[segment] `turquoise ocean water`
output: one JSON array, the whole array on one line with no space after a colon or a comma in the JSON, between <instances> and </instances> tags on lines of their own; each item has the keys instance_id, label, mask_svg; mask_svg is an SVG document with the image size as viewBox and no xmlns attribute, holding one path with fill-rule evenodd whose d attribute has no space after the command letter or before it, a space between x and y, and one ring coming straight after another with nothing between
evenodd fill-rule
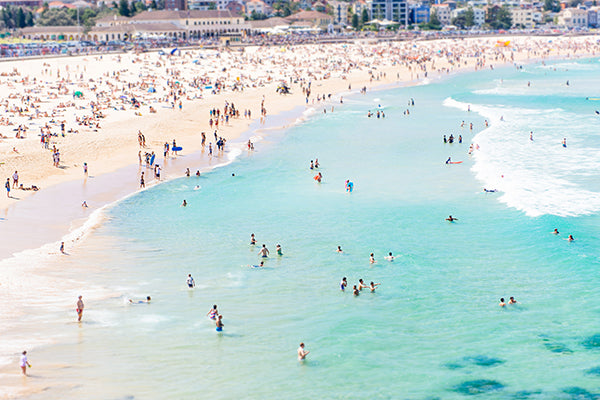
<instances>
[{"instance_id":1,"label":"turquoise ocean water","mask_svg":"<svg viewBox=\"0 0 600 400\"><path fill-rule=\"evenodd\" d=\"M567 399L600 396L599 254L600 168L599 101L585 99L600 97L600 61L592 59L556 62L458 75L438 83L345 97L343 105L335 104L285 131L266 131L252 154L244 152L233 163L198 177L176 179L125 199L108 211L105 223L64 263L67 272L86 264L82 280L109 288L115 295L103 302L88 304L83 325L79 329L63 311L51 311L47 317L61 335L60 344L39 348L36 356L66 366L50 372L56 383L31 399L52 398L143 399L323 398L426 399L495 398ZM259 262L258 247L248 245L251 232L272 251L264 269L248 267ZM225 331L218 335L206 314L214 303L224 316ZM375 293L364 291L356 298L350 289L360 279L382 283ZM318 157L324 183L315 183L309 163ZM296 349L302 340L311 352L304 363L297 362ZM128 305L126 299L153 296L152 304ZM500 309L498 299L514 296L520 304ZM443 144L442 135L462 135L463 143ZM367 111L381 107L386 118L366 118ZM198 286L191 292L184 283L189 272ZM339 290L339 280L346 276L350 286L345 294ZM346 178L354 182L353 194L343 190ZM398 257L391 263L382 258L390 251ZM277 243L282 244L284 257L274 255ZM478 148L471 157L467 152L472 141ZM459 219L453 224L444 220L449 214ZM463 164L444 165L448 157ZM372 251L378 263L368 263ZM574 243L564 240L573 233ZM483 187L499 192L483 193ZM184 198L190 206L179 207ZM345 253L334 252L339 244Z\"/></svg>"}]
</instances>

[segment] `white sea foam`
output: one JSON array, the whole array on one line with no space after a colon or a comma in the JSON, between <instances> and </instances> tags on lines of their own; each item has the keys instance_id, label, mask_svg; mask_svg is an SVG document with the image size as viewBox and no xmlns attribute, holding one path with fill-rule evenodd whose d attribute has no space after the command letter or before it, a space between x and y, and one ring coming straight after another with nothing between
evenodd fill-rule
<instances>
[{"instance_id":1,"label":"white sea foam","mask_svg":"<svg viewBox=\"0 0 600 400\"><path fill-rule=\"evenodd\" d=\"M589 132L591 121L560 109L527 109L504 106L499 107L471 104L470 109L486 117L490 123L490 127L477 134L473 140L477 149L473 155L475 162L472 169L485 188L498 190L503 193L498 199L508 205L518 209L533 217L548 214L560 216L575 216L595 213L600 211L600 193L589 190L585 183L595 181L600 170L600 149L585 146L585 137ZM469 104L447 98L444 102L445 106L468 110ZM568 137L568 148L560 146L563 135ZM534 141L529 141L529 133L534 130Z\"/></svg>"}]
</instances>

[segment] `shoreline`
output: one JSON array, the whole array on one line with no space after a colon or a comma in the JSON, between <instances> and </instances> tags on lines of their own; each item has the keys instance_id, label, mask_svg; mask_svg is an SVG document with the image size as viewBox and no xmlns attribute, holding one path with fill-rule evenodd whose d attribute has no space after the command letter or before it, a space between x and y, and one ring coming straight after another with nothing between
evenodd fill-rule
<instances>
[{"instance_id":1,"label":"shoreline","mask_svg":"<svg viewBox=\"0 0 600 400\"><path fill-rule=\"evenodd\" d=\"M124 179L128 179L134 186L137 184L137 175L133 176L132 172L137 166L137 164L129 164L118 169L116 171L99 174L95 179L105 179L110 182L115 176L120 176ZM170 178L168 180L179 177L183 175L183 169L181 169L181 165L191 159L196 155L202 159L202 150L197 150L187 156L176 159L172 164L169 169L165 169L165 172L170 172ZM291 122L288 124L283 124L271 127L261 127L260 125L254 129L251 128L251 123L246 129L241 131L236 138L230 140L236 144L243 145L243 141L242 136L246 135L250 135L254 132L260 132L261 128L267 131L272 129L279 130L284 130L296 122ZM105 205L98 205L98 208L94 209L90 208L88 211L88 215L99 209L103 209L107 205L115 204L119 200L136 194L138 190L125 189L121 187L125 195L120 197L116 196L115 192L109 193L108 196L113 195L112 200L106 200ZM370 91L373 90L388 90L397 87L407 86L410 85L411 81L406 81L388 82L380 84L376 80L375 87L367 89ZM82 217L66 222L65 225L69 225L70 229L68 229L67 233L73 231L73 225L77 220L81 223L80 227L89 222L91 218L83 216ZM71 183L73 185L77 185L81 181L76 179L61 183L48 187L44 187L44 190L56 190L61 193L61 189L55 189L60 186ZM267 122L277 118L286 113L293 113L294 108L300 108L303 104L297 104L293 109L281 110L278 114L271 115L267 118ZM454 71L449 74L441 74L442 79L447 76L453 75L457 73L463 73L476 72L468 70L468 67L473 67L472 64L457 71ZM329 103L325 103L319 102L312 107L316 113L319 108L327 108L332 105ZM40 192L39 195L33 196L25 200L22 204L30 205L29 201L38 197L42 197L41 195L47 192ZM73 203L75 208L79 207L79 199L73 199ZM436 82L438 77L439 76L431 77L431 82ZM355 88L351 96L355 96L357 92ZM538 62L540 60L531 60L530 63ZM296 121L299 117L295 119L291 117L288 119ZM22 214L21 216L21 222L25 221ZM226 96L224 96L214 101L216 102ZM337 82L346 84L350 81L342 82ZM333 92L331 93L342 93L343 91ZM415 85L420 83L412 81ZM265 88L265 92L271 88ZM179 173L175 174L175 170L179 171ZM303 108L305 110L311 106ZM509 66L507 61L505 65ZM45 272L43 271L34 271L37 272ZM204 165L204 167L208 167L208 165ZM352 82L353 86L356 83ZM287 119L283 118L284 122ZM28 275L23 274L24 277ZM80 219L85 218L83 221ZM563 57L559 57L560 60ZM257 121L253 121L254 124ZM186 146L187 148L192 146ZM198 167L194 167L195 170ZM192 175L194 172L192 169Z\"/></svg>"}]
</instances>

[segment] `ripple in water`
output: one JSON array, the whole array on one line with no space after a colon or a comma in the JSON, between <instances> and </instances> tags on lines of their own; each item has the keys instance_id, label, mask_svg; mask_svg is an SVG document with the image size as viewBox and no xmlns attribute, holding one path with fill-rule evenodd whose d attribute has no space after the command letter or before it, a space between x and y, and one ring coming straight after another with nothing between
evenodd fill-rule
<instances>
[{"instance_id":1,"label":"ripple in water","mask_svg":"<svg viewBox=\"0 0 600 400\"><path fill-rule=\"evenodd\" d=\"M589 337L582 342L582 345L587 349L595 349L600 348L600 334L596 334L594 335Z\"/></svg>"},{"instance_id":2,"label":"ripple in water","mask_svg":"<svg viewBox=\"0 0 600 400\"><path fill-rule=\"evenodd\" d=\"M475 395L493 392L504 389L504 385L496 381L492 380L482 379L476 380L466 381L454 387L453 391L466 395Z\"/></svg>"}]
</instances>

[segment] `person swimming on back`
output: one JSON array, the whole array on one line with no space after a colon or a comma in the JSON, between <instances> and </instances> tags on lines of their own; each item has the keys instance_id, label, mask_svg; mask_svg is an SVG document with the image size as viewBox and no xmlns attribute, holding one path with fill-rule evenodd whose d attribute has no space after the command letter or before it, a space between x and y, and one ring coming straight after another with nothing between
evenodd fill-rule
<instances>
[{"instance_id":1,"label":"person swimming on back","mask_svg":"<svg viewBox=\"0 0 600 400\"><path fill-rule=\"evenodd\" d=\"M444 220L451 222L458 220L459 219L452 217L450 214L449 217Z\"/></svg>"}]
</instances>

